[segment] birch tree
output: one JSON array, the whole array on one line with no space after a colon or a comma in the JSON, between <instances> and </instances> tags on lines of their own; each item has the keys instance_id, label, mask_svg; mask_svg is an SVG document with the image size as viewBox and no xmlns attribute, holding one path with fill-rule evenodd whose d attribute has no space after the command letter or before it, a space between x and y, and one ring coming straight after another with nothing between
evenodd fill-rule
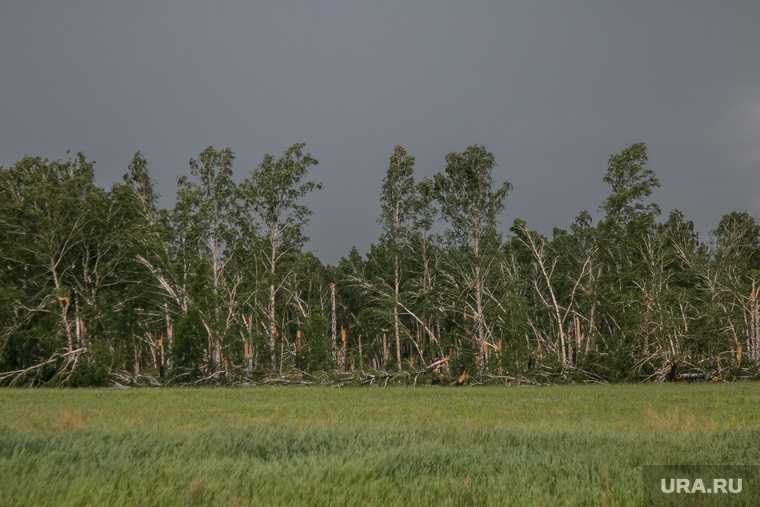
<instances>
[{"instance_id":1,"label":"birch tree","mask_svg":"<svg viewBox=\"0 0 760 507\"><path fill-rule=\"evenodd\" d=\"M487 366L486 361L487 347L491 346L488 328L485 318L484 284L489 265L487 255L484 249L487 238L496 234L499 213L503 210L505 199L511 187L507 181L500 184L494 182L492 173L496 165L494 157L484 146L473 145L460 152L449 153L446 157L445 170L434 177L437 200L442 214L449 225L449 237L467 253L471 269L469 284L474 302L473 314L475 331L474 335L478 351L478 368L481 374L485 374Z\"/></svg>"},{"instance_id":2,"label":"birch tree","mask_svg":"<svg viewBox=\"0 0 760 507\"><path fill-rule=\"evenodd\" d=\"M221 363L224 336L229 322L223 311L224 300L222 290L225 283L225 268L229 258L225 256L225 248L234 226L236 186L232 178L234 155L229 148L219 150L209 146L195 159L190 160L190 172L192 179L183 176L179 179L177 204L175 208L175 221L180 233L179 240L183 242L181 254L188 256L185 268L202 275L203 281L195 296L196 308L202 316L202 322L207 334L207 356L210 371L216 371ZM192 256L206 264L204 269L192 265ZM200 288L207 283L207 290Z\"/></svg>"},{"instance_id":3,"label":"birch tree","mask_svg":"<svg viewBox=\"0 0 760 507\"><path fill-rule=\"evenodd\" d=\"M20 328L49 313L56 316L56 335L61 337L68 354L81 345L76 338L74 316L74 271L79 268L75 253L85 238L85 230L90 219L88 199L95 190L92 164L82 153L60 161L51 161L38 157L25 157L8 169L0 169L0 206L2 210L2 259L5 266L15 274L19 290L12 303L15 319L11 326L3 331L6 339L16 335Z\"/></svg>"},{"instance_id":4,"label":"birch tree","mask_svg":"<svg viewBox=\"0 0 760 507\"><path fill-rule=\"evenodd\" d=\"M533 260L534 274L532 282L535 293L543 306L550 314L554 332L558 343L552 344L557 352L561 367L566 368L573 365L573 350L578 351L581 345L580 320L580 313L576 303L578 293L590 272L594 251L587 252L585 257L580 264L579 270L573 273L568 272L558 273L557 267L560 260L560 254L552 249L544 237L534 231L529 230L525 224L518 224L518 239L529 252ZM564 294L557 288L565 282L556 278L561 274L568 276L571 288ZM568 333L568 320L570 316L574 317L573 326ZM575 348L568 338L571 333L576 339Z\"/></svg>"},{"instance_id":5,"label":"birch tree","mask_svg":"<svg viewBox=\"0 0 760 507\"><path fill-rule=\"evenodd\" d=\"M310 168L319 162L305 150L305 144L298 143L291 146L279 157L267 153L257 168L253 169L248 177L241 185L241 198L251 218L261 225L267 244L266 260L269 280L269 293L267 309L269 325L269 343L271 366L272 371L278 371L277 360L278 329L277 322L277 297L287 281L288 273L283 274L278 271L279 262L282 257L300 249L306 240L304 229L308 222L312 211L301 202L310 193L321 188L321 184L307 179Z\"/></svg>"},{"instance_id":6,"label":"birch tree","mask_svg":"<svg viewBox=\"0 0 760 507\"><path fill-rule=\"evenodd\" d=\"M402 255L408 242L410 223L415 204L414 159L403 146L396 146L390 158L387 173L383 180L381 195L381 215L379 221L382 225L393 257L393 325L396 353L396 366L399 371L403 369L402 358L402 351L399 313Z\"/></svg>"}]
</instances>

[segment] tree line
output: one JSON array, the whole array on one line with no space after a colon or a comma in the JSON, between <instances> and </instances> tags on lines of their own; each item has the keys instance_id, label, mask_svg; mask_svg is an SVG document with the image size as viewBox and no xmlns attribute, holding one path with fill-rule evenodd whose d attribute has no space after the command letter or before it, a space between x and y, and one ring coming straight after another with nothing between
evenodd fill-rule
<instances>
[{"instance_id":1,"label":"tree line","mask_svg":"<svg viewBox=\"0 0 760 507\"><path fill-rule=\"evenodd\" d=\"M498 223L512 186L494 178L495 157L481 144L447 154L441 171L431 178L415 177L415 158L402 145L393 148L379 198L382 233L363 256L354 248L335 265L326 265L305 249L304 229L312 215L303 198L322 187L309 174L319 162L299 143L276 155L269 154L239 182L234 178L234 152L209 146L189 162L189 173L179 179L174 207L160 207L147 160L137 152L121 182L105 190L94 183L94 164L83 153L57 160L27 156L0 172L0 385L148 385L261 382L439 382L464 382L661 381L678 378L728 379L757 377L760 357L760 226L748 212L726 213L706 240L701 240L693 222L676 209L664 217L651 196L660 184L649 164L646 144L636 143L611 156L602 177L609 189L596 218L582 210L567 229L556 228L547 237L517 218L507 230Z\"/></svg>"}]
</instances>

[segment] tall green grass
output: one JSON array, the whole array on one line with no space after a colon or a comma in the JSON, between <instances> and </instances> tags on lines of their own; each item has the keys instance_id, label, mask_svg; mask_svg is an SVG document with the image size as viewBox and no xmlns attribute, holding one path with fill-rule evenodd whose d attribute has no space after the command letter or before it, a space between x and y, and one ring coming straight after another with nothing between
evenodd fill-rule
<instances>
[{"instance_id":1,"label":"tall green grass","mask_svg":"<svg viewBox=\"0 0 760 507\"><path fill-rule=\"evenodd\" d=\"M752 384L727 385L571 386L539 388L273 388L118 390L0 390L0 505L493 505L639 505L643 495L640 466L647 464L760 464L760 386Z\"/></svg>"}]
</instances>

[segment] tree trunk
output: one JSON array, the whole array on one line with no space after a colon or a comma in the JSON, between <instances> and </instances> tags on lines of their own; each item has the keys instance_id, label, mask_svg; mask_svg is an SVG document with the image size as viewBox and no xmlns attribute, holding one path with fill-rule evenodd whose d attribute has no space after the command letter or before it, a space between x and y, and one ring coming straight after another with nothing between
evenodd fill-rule
<instances>
[{"instance_id":1,"label":"tree trunk","mask_svg":"<svg viewBox=\"0 0 760 507\"><path fill-rule=\"evenodd\" d=\"M348 339L347 328L341 324L340 332L341 344L339 356L339 369L346 371L347 360L348 344Z\"/></svg>"},{"instance_id":2,"label":"tree trunk","mask_svg":"<svg viewBox=\"0 0 760 507\"><path fill-rule=\"evenodd\" d=\"M164 335L159 335L158 343L159 353L159 375L162 379L165 377L166 365L165 349L164 340Z\"/></svg>"},{"instance_id":3,"label":"tree trunk","mask_svg":"<svg viewBox=\"0 0 760 507\"><path fill-rule=\"evenodd\" d=\"M168 304L164 303L164 308L166 328L167 347L166 362L166 367L171 369L172 363L172 358L174 338L173 327L173 322L170 314L168 308Z\"/></svg>"},{"instance_id":4,"label":"tree trunk","mask_svg":"<svg viewBox=\"0 0 760 507\"><path fill-rule=\"evenodd\" d=\"M330 347L333 360L335 360L337 365L337 325L336 302L336 286L335 282L330 282L331 298L331 342Z\"/></svg>"},{"instance_id":5,"label":"tree trunk","mask_svg":"<svg viewBox=\"0 0 760 507\"><path fill-rule=\"evenodd\" d=\"M364 369L363 348L362 343L362 336L360 333L358 336L359 359L359 365L360 371L363 371Z\"/></svg>"},{"instance_id":6,"label":"tree trunk","mask_svg":"<svg viewBox=\"0 0 760 507\"><path fill-rule=\"evenodd\" d=\"M387 369L387 365L389 357L389 349L388 345L387 334L383 332L382 341L382 363L383 369Z\"/></svg>"},{"instance_id":7,"label":"tree trunk","mask_svg":"<svg viewBox=\"0 0 760 507\"><path fill-rule=\"evenodd\" d=\"M750 294L748 300L748 316L747 343L748 355L752 361L758 361L760 358L760 299L758 295L759 290L753 278Z\"/></svg>"},{"instance_id":8,"label":"tree trunk","mask_svg":"<svg viewBox=\"0 0 760 507\"><path fill-rule=\"evenodd\" d=\"M483 290L481 276L480 237L480 219L476 216L473 234L473 253L475 268L475 299L476 307L475 324L477 336L478 356L479 360L478 369L481 376L485 374L487 366L486 355L486 332L485 328L482 296Z\"/></svg>"},{"instance_id":9,"label":"tree trunk","mask_svg":"<svg viewBox=\"0 0 760 507\"><path fill-rule=\"evenodd\" d=\"M219 263L219 246L216 238L212 236L209 240L209 247L211 252L212 272L212 284L215 297L218 295L220 270ZM211 370L216 371L220 367L221 361L221 346L215 327L209 326L209 342L211 361ZM215 321L218 322L219 316L219 309L215 298L214 309Z\"/></svg>"},{"instance_id":10,"label":"tree trunk","mask_svg":"<svg viewBox=\"0 0 760 507\"><path fill-rule=\"evenodd\" d=\"M51 261L51 271L53 276L54 286L56 290L56 295L59 306L61 321L67 341L67 352L69 353L73 351L74 347L73 338L71 330L71 325L68 316L68 311L70 303L69 297L62 294L62 289L55 262Z\"/></svg>"},{"instance_id":11,"label":"tree trunk","mask_svg":"<svg viewBox=\"0 0 760 507\"><path fill-rule=\"evenodd\" d=\"M276 344L277 335L275 301L275 288L273 284L270 285L269 309L270 331L269 339L270 345L270 351L271 367L273 372L277 371Z\"/></svg>"},{"instance_id":12,"label":"tree trunk","mask_svg":"<svg viewBox=\"0 0 760 507\"><path fill-rule=\"evenodd\" d=\"M134 375L140 375L140 353L139 344L137 338L133 336L133 371Z\"/></svg>"},{"instance_id":13,"label":"tree trunk","mask_svg":"<svg viewBox=\"0 0 760 507\"><path fill-rule=\"evenodd\" d=\"M251 374L254 368L253 355L253 315L245 316L244 314L242 317L246 333L243 337L243 355L247 373Z\"/></svg>"},{"instance_id":14,"label":"tree trunk","mask_svg":"<svg viewBox=\"0 0 760 507\"><path fill-rule=\"evenodd\" d=\"M296 356L299 356L301 352L302 348L303 334L299 323L299 326L297 330L296 330L295 349Z\"/></svg>"},{"instance_id":15,"label":"tree trunk","mask_svg":"<svg viewBox=\"0 0 760 507\"><path fill-rule=\"evenodd\" d=\"M78 297L75 301L75 327L76 341L77 347L81 347L86 346L85 329L84 322L80 315Z\"/></svg>"},{"instance_id":16,"label":"tree trunk","mask_svg":"<svg viewBox=\"0 0 760 507\"><path fill-rule=\"evenodd\" d=\"M270 276L271 274L269 301L270 340L271 366L273 372L277 372L276 343L277 336L276 317L276 291L274 282L276 271L276 261L277 247L274 235L274 231L270 229L271 254L270 261Z\"/></svg>"},{"instance_id":17,"label":"tree trunk","mask_svg":"<svg viewBox=\"0 0 760 507\"><path fill-rule=\"evenodd\" d=\"M480 278L480 266L476 265L475 271L476 281L475 291L476 307L476 315L475 315L477 339L479 352L479 372L481 376L486 373L486 347L485 328L483 320L482 289Z\"/></svg>"},{"instance_id":18,"label":"tree trunk","mask_svg":"<svg viewBox=\"0 0 760 507\"><path fill-rule=\"evenodd\" d=\"M402 372L401 346L400 334L399 311L398 313L399 301L399 257L397 252L394 257L394 329L396 348L397 369Z\"/></svg>"}]
</instances>

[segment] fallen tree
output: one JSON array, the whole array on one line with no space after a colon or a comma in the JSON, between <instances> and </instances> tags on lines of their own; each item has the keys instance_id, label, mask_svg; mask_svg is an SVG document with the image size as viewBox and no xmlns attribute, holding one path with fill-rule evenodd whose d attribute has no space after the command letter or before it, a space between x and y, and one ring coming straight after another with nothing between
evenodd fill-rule
<instances>
[{"instance_id":1,"label":"fallen tree","mask_svg":"<svg viewBox=\"0 0 760 507\"><path fill-rule=\"evenodd\" d=\"M77 349L66 352L57 352L45 360L26 368L0 373L0 385L14 386L24 384L33 386L36 385L58 385L63 386L67 384L76 370L79 364L80 358L89 351L85 346ZM55 373L49 378L45 380L41 380L39 375L46 366L55 365Z\"/></svg>"}]
</instances>

